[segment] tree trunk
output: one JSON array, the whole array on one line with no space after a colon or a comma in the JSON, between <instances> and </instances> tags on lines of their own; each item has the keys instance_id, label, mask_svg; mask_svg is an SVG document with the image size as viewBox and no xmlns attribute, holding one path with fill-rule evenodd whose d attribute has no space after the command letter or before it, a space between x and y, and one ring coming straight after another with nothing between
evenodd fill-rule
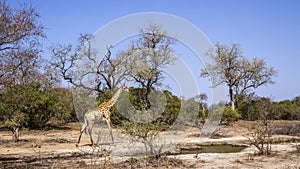
<instances>
[{"instance_id":1,"label":"tree trunk","mask_svg":"<svg viewBox=\"0 0 300 169\"><path fill-rule=\"evenodd\" d=\"M235 103L233 94L233 90L230 86L229 88L229 93L230 97L231 105L232 110L235 110Z\"/></svg>"},{"instance_id":2,"label":"tree trunk","mask_svg":"<svg viewBox=\"0 0 300 169\"><path fill-rule=\"evenodd\" d=\"M151 104L149 100L149 97L151 89L152 88L148 87L146 88L145 99L145 109L147 110L151 108Z\"/></svg>"},{"instance_id":3,"label":"tree trunk","mask_svg":"<svg viewBox=\"0 0 300 169\"><path fill-rule=\"evenodd\" d=\"M18 142L19 140L19 127L13 127L12 132L12 138L14 142Z\"/></svg>"},{"instance_id":4,"label":"tree trunk","mask_svg":"<svg viewBox=\"0 0 300 169\"><path fill-rule=\"evenodd\" d=\"M232 110L235 110L235 105L234 101L231 101L231 106Z\"/></svg>"}]
</instances>

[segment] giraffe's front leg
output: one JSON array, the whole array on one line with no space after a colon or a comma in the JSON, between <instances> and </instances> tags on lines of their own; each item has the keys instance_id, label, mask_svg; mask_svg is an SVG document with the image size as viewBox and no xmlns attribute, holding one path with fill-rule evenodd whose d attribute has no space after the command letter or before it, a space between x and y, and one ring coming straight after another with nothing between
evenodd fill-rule
<instances>
[{"instance_id":1,"label":"giraffe's front leg","mask_svg":"<svg viewBox=\"0 0 300 169\"><path fill-rule=\"evenodd\" d=\"M113 144L114 143L114 139L111 126L111 122L110 118L106 118L106 120L110 134Z\"/></svg>"},{"instance_id":2,"label":"giraffe's front leg","mask_svg":"<svg viewBox=\"0 0 300 169\"><path fill-rule=\"evenodd\" d=\"M91 146L94 146L94 143L92 133L92 128L94 127L90 128L89 127L88 134L90 138L91 144Z\"/></svg>"}]
</instances>

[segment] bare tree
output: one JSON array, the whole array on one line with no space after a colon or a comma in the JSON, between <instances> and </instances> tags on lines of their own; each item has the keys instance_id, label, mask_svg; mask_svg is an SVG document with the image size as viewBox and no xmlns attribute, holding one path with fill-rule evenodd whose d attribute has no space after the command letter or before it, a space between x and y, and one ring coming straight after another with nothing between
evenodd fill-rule
<instances>
[{"instance_id":1,"label":"bare tree","mask_svg":"<svg viewBox=\"0 0 300 169\"><path fill-rule=\"evenodd\" d=\"M273 110L274 109L272 101L268 98L261 98L257 99L258 103L252 106L249 111L254 111L258 112L259 119L256 122L250 129L250 131L251 131L247 137L252 145L253 145L259 150L259 154L265 155L269 155L271 153L272 135L273 121L272 119L274 115Z\"/></svg>"},{"instance_id":2,"label":"bare tree","mask_svg":"<svg viewBox=\"0 0 300 169\"><path fill-rule=\"evenodd\" d=\"M174 55L172 55L173 50L172 46L175 42L174 38L167 36L167 32L163 30L161 26L156 24L151 24L145 28L140 30L140 34L138 39L134 40L131 44L127 49L120 52L119 55L128 59L126 64L127 70L131 70L129 76L138 84L142 87L146 89L144 101L145 101L144 106L145 104L148 109L150 105L148 97L152 88L161 85L161 81L163 78L163 73L162 71L165 66L172 63L176 59Z\"/></svg>"},{"instance_id":3,"label":"bare tree","mask_svg":"<svg viewBox=\"0 0 300 169\"><path fill-rule=\"evenodd\" d=\"M71 45L56 45L52 50L52 64L55 68L66 81L77 87L90 90L91 91L95 91L100 93L104 93L104 89L112 90L123 81L127 72L122 63L126 62L126 57L125 60L118 57L113 57L111 52L112 46L107 47L107 51L102 61L96 58L97 54L96 49L93 48L92 45L93 36L88 34L81 34L79 40L79 44L76 48ZM93 81L92 84L83 82L88 77L92 77ZM81 65L85 69L78 69Z\"/></svg>"},{"instance_id":4,"label":"bare tree","mask_svg":"<svg viewBox=\"0 0 300 169\"><path fill-rule=\"evenodd\" d=\"M214 88L215 87L224 83L227 85L232 109L234 109L238 102L242 100L244 96L248 94L257 88L263 85L273 84L274 82L272 78L278 72L272 67L268 67L263 59L254 58L253 60L248 60L243 56L239 44L234 44L230 47L226 45L215 44L215 48L210 49L207 54L207 55L213 59L214 63L207 64L206 68L201 70L201 77L210 77Z\"/></svg>"},{"instance_id":5,"label":"bare tree","mask_svg":"<svg viewBox=\"0 0 300 169\"><path fill-rule=\"evenodd\" d=\"M18 8L12 8L7 5L5 0L0 0L0 30L1 28L0 37L0 87L3 88L18 84L24 85L25 84L30 83L37 74L39 66L41 62L40 57L41 50L40 43L41 38L45 38L45 34L43 32L43 26L38 22L39 14L32 8L25 5L21 6Z\"/></svg>"}]
</instances>

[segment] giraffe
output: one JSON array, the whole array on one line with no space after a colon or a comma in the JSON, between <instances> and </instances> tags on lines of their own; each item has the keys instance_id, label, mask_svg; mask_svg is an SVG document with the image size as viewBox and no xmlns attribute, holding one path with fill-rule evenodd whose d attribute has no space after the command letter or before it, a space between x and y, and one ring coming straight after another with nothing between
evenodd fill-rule
<instances>
[{"instance_id":1,"label":"giraffe","mask_svg":"<svg viewBox=\"0 0 300 169\"><path fill-rule=\"evenodd\" d=\"M78 143L75 145L78 146L79 145L82 134L84 131L89 135L92 146L94 145L94 142L91 133L92 135L92 127L96 119L100 119L102 117L105 119L109 130L112 141L114 142L114 139L112 133L111 122L110 118L111 112L110 110L111 108L116 102L121 93L125 90L127 93L128 91L128 90L126 86L124 84L123 86L119 88L117 92L114 94L112 98L102 103L95 109L89 110L85 113L84 118L84 123L82 126L78 140Z\"/></svg>"}]
</instances>

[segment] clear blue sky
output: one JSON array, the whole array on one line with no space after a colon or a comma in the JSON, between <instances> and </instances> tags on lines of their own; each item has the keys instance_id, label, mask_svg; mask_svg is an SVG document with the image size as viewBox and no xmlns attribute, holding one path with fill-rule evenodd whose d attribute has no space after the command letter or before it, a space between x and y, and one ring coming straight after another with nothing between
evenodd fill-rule
<instances>
[{"instance_id":1,"label":"clear blue sky","mask_svg":"<svg viewBox=\"0 0 300 169\"><path fill-rule=\"evenodd\" d=\"M299 78L300 69L300 1L296 0L247 0L243 1L235 0L191 0L187 1L181 0L166 0L162 1L156 0L149 1L143 0L129 0L123 1L112 0L108 1L90 0L19 0L21 1L11 0L7 4L15 5L19 3L26 3L36 8L41 13L41 21L46 28L46 33L48 37L47 44L58 43L74 43L78 37L80 33L93 33L106 24L120 17L135 13L148 12L160 12L167 13L181 17L191 22L203 31L210 40L214 43L218 42L230 45L232 43L240 43L246 57L257 57L265 59L268 65L275 67L278 71L277 77L275 78L276 84L268 87L263 87L258 90L258 95L270 97L276 100L290 99L296 96L300 95Z\"/></svg>"}]
</instances>

